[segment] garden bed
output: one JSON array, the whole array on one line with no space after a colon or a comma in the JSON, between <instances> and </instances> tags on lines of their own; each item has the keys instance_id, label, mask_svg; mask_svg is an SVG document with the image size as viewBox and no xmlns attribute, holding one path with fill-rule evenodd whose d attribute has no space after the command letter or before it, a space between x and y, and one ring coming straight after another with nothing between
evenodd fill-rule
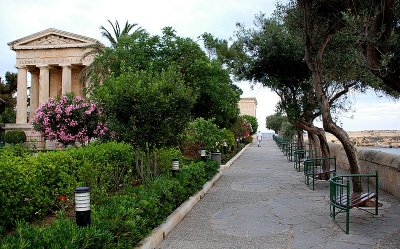
<instances>
[{"instance_id":1,"label":"garden bed","mask_svg":"<svg viewBox=\"0 0 400 249\"><path fill-rule=\"evenodd\" d=\"M1 166L0 172L1 176L0 184L2 188L1 210L0 247L11 248L47 248L51 247L64 248L120 248L133 247L159 225L182 203L202 188L204 184L218 172L218 164L214 161L201 162L189 161L181 165L181 169L175 178L167 173L146 181L141 185L137 186L137 178L133 175L134 159L133 148L127 144L110 143L45 153L40 153L36 156L31 155L22 149L14 149L2 151L0 156ZM78 228L75 223L73 216L73 189L78 186L90 186L92 199L91 212L92 219L90 227ZM20 193L13 199L7 200L3 199L12 196L12 193Z\"/></svg>"}]
</instances>

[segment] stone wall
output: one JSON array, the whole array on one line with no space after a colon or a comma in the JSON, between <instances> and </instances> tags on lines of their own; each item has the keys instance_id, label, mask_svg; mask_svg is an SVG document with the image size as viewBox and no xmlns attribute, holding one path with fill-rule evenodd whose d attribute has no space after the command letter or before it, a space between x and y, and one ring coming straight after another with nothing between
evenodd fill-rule
<instances>
[{"instance_id":1,"label":"stone wall","mask_svg":"<svg viewBox=\"0 0 400 249\"><path fill-rule=\"evenodd\" d=\"M361 173L373 173L378 169L379 179L379 188L389 193L390 193L400 199L400 155L396 155L383 152L365 149L358 149L358 156L360 168ZM330 150L331 156L335 156L337 160L337 165L344 170L349 171L349 163L343 148L340 144L333 143L329 143Z\"/></svg>"}]
</instances>

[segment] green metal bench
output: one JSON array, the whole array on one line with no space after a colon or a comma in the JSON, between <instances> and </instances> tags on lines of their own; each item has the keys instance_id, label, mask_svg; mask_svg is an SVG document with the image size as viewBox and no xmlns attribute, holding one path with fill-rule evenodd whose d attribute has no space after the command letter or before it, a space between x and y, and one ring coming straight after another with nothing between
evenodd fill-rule
<instances>
[{"instance_id":1,"label":"green metal bench","mask_svg":"<svg viewBox=\"0 0 400 249\"><path fill-rule=\"evenodd\" d=\"M375 212L373 213L363 209L363 211L377 215L378 213L378 173L377 170L375 174L353 174L334 176L330 179L330 215L336 223L336 216L341 213L346 213L346 225L345 229L339 226L347 234L349 234L350 213L350 209L354 208L358 208L364 206L366 202L372 199L375 199ZM356 178L354 177L358 177L362 185L362 192L353 192L352 183L352 178Z\"/></svg>"},{"instance_id":2,"label":"green metal bench","mask_svg":"<svg viewBox=\"0 0 400 249\"><path fill-rule=\"evenodd\" d=\"M288 152L286 156L287 156L288 161L293 162L295 158L295 152L298 150L303 150L305 149L304 146L302 146L295 142L291 143L290 144L288 150Z\"/></svg>"},{"instance_id":3,"label":"green metal bench","mask_svg":"<svg viewBox=\"0 0 400 249\"><path fill-rule=\"evenodd\" d=\"M336 159L335 157L332 157L328 158L310 158L305 160L304 163L304 171L305 183L310 189L314 190L315 188L315 184L316 180L329 180L329 179L336 171Z\"/></svg>"},{"instance_id":4,"label":"green metal bench","mask_svg":"<svg viewBox=\"0 0 400 249\"><path fill-rule=\"evenodd\" d=\"M313 157L314 153L313 151L302 149L298 149L294 151L293 156L294 168L299 172L301 171L301 167L304 163L304 161Z\"/></svg>"},{"instance_id":5,"label":"green metal bench","mask_svg":"<svg viewBox=\"0 0 400 249\"><path fill-rule=\"evenodd\" d=\"M282 151L284 150L284 146L285 146L287 141L280 137L276 135L273 135L273 139L276 143L279 149Z\"/></svg>"},{"instance_id":6,"label":"green metal bench","mask_svg":"<svg viewBox=\"0 0 400 249\"><path fill-rule=\"evenodd\" d=\"M284 140L280 142L280 147L282 152L286 157L286 153L289 143L289 142Z\"/></svg>"}]
</instances>

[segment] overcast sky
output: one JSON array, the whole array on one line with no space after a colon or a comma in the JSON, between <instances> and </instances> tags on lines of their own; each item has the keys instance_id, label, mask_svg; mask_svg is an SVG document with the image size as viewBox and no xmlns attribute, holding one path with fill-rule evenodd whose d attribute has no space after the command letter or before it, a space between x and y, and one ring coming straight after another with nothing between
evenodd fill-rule
<instances>
[{"instance_id":1,"label":"overcast sky","mask_svg":"<svg viewBox=\"0 0 400 249\"><path fill-rule=\"evenodd\" d=\"M237 22L243 23L248 27L252 25L255 15L261 12L270 15L274 9L277 0L227 0L223 1L209 0L132 0L128 1L114 0L90 0L86 1L80 0L59 1L51 0L1 0L0 5L0 62L0 75L2 79L6 71L16 72L15 66L15 52L10 49L6 43L49 28L54 28L94 38L107 44L106 40L100 36L99 26L110 27L106 20L117 21L123 25L127 19L130 23L135 23L152 34L160 34L161 29L166 26L171 26L176 30L178 35L195 39L204 32L208 32L219 38L228 39L232 36ZM341 118L341 122L346 130L400 129L400 104L384 98L377 98L374 93L355 97L355 112L346 114ZM265 127L265 117L274 113L274 109L278 99L276 95L260 86L256 86L251 90L248 83L237 83L244 91L243 97L256 97L258 102L257 117L261 127Z\"/></svg>"}]
</instances>

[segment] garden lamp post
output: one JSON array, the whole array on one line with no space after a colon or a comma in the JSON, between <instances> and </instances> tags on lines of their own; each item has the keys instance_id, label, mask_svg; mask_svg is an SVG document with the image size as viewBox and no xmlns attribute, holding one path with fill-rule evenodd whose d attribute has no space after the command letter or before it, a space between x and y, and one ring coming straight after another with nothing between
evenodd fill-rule
<instances>
[{"instance_id":1,"label":"garden lamp post","mask_svg":"<svg viewBox=\"0 0 400 249\"><path fill-rule=\"evenodd\" d=\"M200 153L201 159L202 161L206 161L207 160L206 156L206 152L205 148L201 148Z\"/></svg>"},{"instance_id":2,"label":"garden lamp post","mask_svg":"<svg viewBox=\"0 0 400 249\"><path fill-rule=\"evenodd\" d=\"M76 222L77 226L81 226L82 227L90 225L91 222L90 217L90 188L88 187L79 187L75 189L75 202Z\"/></svg>"},{"instance_id":3,"label":"garden lamp post","mask_svg":"<svg viewBox=\"0 0 400 249\"><path fill-rule=\"evenodd\" d=\"M225 155L227 152L227 142L225 141L223 141L223 151Z\"/></svg>"},{"instance_id":4,"label":"garden lamp post","mask_svg":"<svg viewBox=\"0 0 400 249\"><path fill-rule=\"evenodd\" d=\"M179 171L179 160L177 159L172 159L172 170L173 176L177 176L176 175Z\"/></svg>"}]
</instances>

